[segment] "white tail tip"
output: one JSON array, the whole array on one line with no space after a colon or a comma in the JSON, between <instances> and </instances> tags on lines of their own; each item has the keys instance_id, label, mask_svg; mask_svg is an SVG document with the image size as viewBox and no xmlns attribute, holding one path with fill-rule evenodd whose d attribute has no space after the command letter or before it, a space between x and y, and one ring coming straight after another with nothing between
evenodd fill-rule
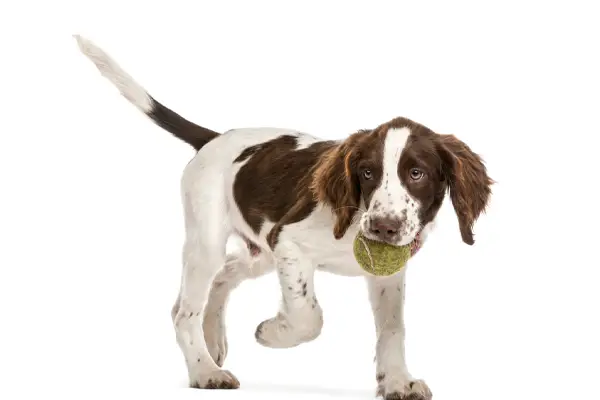
<instances>
[{"instance_id":1,"label":"white tail tip","mask_svg":"<svg viewBox=\"0 0 600 400\"><path fill-rule=\"evenodd\" d=\"M124 97L145 113L151 112L153 108L153 103L151 98L145 90L127 73L105 52L91 41L77 34L73 35L77 43L79 48L84 55L93 62L103 76L113 83L118 89Z\"/></svg>"}]
</instances>

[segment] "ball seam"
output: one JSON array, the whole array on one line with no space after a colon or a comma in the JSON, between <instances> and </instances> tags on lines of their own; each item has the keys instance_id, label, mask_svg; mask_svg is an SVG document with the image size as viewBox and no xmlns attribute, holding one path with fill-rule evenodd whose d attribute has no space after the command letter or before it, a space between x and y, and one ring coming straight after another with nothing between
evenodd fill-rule
<instances>
[{"instance_id":1,"label":"ball seam","mask_svg":"<svg viewBox=\"0 0 600 400\"><path fill-rule=\"evenodd\" d=\"M374 261L371 254L369 247L366 242L363 238L359 238L360 242L361 241L365 248L365 250L370 261L371 269L374 272L372 273L376 273L374 266Z\"/></svg>"}]
</instances>

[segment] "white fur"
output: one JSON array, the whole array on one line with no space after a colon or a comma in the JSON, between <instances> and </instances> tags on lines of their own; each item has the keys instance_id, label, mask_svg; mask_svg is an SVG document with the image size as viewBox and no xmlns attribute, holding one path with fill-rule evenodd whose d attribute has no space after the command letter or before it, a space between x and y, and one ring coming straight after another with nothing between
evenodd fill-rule
<instances>
[{"instance_id":1,"label":"white fur","mask_svg":"<svg viewBox=\"0 0 600 400\"><path fill-rule=\"evenodd\" d=\"M334 215L328 206L321 204L304 220L283 227L273 252L267 244L266 237L274 223L266 221L257 235L245 221L234 199L232 189L235 177L243 163L234 164L234 160L245 148L271 140L283 134L296 135L300 148L306 148L320 139L297 131L271 128L232 129L206 144L186 166L181 182L186 238L183 248L183 266L180 292L172 310L172 316L178 342L186 361L190 385L203 388L211 382L236 387L239 383L233 374L221 368L227 352L227 344L224 320L225 308L230 292L245 279L257 277L276 269L281 283L282 302L279 314L257 326L256 339L263 345L273 347L291 347L319 336L323 322L321 309L314 293L313 272L318 269L341 275L366 277L377 329L377 371L387 376L379 385L382 392L408 394L416 391L427 395L428 389L422 381L415 381L408 372L405 363L403 309L405 268L391 277L374 278L360 268L353 255L353 241L360 229L360 223L352 223L343 238L336 240L333 235ZM384 154L385 191L380 188L375 197L390 211L399 215L406 206L407 191L401 184L395 171L398 158L410 132L406 129L388 131ZM118 87L122 94L146 113L153 104L147 93L104 52L87 40L76 36L80 48L109 80ZM262 247L262 253L253 259L246 250L227 258L226 247L229 236L238 234L248 238ZM415 208L408 209L408 218L414 218ZM423 241L432 227L433 223L424 230Z\"/></svg>"},{"instance_id":2,"label":"white fur","mask_svg":"<svg viewBox=\"0 0 600 400\"><path fill-rule=\"evenodd\" d=\"M150 97L144 89L127 73L104 51L91 41L78 35L73 35L82 53L88 57L95 65L103 76L116 86L123 96L145 113L152 111L153 105Z\"/></svg>"},{"instance_id":3,"label":"white fur","mask_svg":"<svg viewBox=\"0 0 600 400\"><path fill-rule=\"evenodd\" d=\"M432 396L426 384L421 380L414 379L407 369L405 358L405 347L404 305L406 268L403 268L400 272L388 278L372 277L367 278L369 295L374 316L377 337L376 352L378 392L382 394L398 393L402 399L415 392L427 399Z\"/></svg>"},{"instance_id":4,"label":"white fur","mask_svg":"<svg viewBox=\"0 0 600 400\"><path fill-rule=\"evenodd\" d=\"M273 318L265 321L258 326L255 335L258 342L266 346L274 348L284 348L293 347L316 338L320 334L323 323L322 311L314 292L314 274L316 263L312 260L304 256L303 251L296 243L288 241L278 243L275 252L275 261L277 265L277 271L282 291L282 300L279 313Z\"/></svg>"},{"instance_id":5,"label":"white fur","mask_svg":"<svg viewBox=\"0 0 600 400\"><path fill-rule=\"evenodd\" d=\"M246 251L246 254L242 254L237 257L232 257L214 278L211 289L204 312L203 330L208 350L213 359L219 367L222 367L228 350L225 321L225 313L230 293L241 283L245 280L259 277L272 271L274 267L273 259L267 254L263 253L259 257L251 259ZM173 319L175 318L180 302L179 298L174 305Z\"/></svg>"}]
</instances>

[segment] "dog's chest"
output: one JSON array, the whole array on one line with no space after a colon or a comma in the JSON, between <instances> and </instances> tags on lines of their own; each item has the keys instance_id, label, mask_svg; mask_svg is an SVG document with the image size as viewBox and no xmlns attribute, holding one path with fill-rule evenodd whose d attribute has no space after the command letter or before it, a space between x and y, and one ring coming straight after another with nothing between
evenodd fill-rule
<instances>
[{"instance_id":1,"label":"dog's chest","mask_svg":"<svg viewBox=\"0 0 600 400\"><path fill-rule=\"evenodd\" d=\"M356 261L353 254L353 241L359 229L358 225L351 226L342 239L336 240L333 234L333 226L336 220L330 210L318 207L309 218L294 224L286 225L280 235L280 241L290 240L299 246L307 257L321 270L340 275L349 276L358 276L365 275L365 272Z\"/></svg>"}]
</instances>

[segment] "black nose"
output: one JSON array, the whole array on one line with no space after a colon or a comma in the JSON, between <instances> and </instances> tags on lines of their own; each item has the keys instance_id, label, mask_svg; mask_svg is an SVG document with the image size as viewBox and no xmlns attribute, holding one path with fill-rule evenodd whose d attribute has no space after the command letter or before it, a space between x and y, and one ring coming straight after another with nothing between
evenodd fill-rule
<instances>
[{"instance_id":1,"label":"black nose","mask_svg":"<svg viewBox=\"0 0 600 400\"><path fill-rule=\"evenodd\" d=\"M370 232L376 237L384 241L388 241L392 239L397 236L402 226L402 222L399 218L380 217L378 218L372 218L370 225Z\"/></svg>"}]
</instances>

